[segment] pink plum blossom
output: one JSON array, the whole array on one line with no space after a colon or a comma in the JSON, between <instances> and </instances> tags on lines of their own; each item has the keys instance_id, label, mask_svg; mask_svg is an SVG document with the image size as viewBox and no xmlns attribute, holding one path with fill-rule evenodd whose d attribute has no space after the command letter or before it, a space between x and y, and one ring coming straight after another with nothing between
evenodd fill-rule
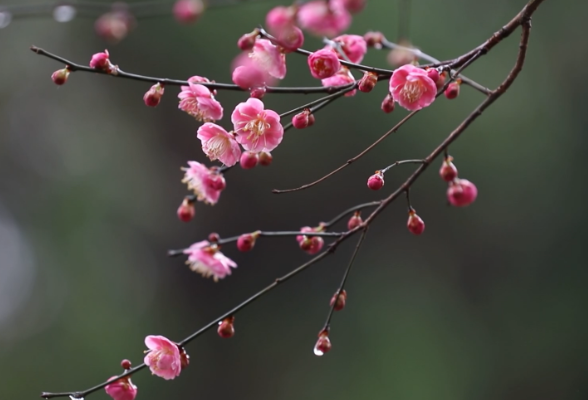
<instances>
[{"instance_id":1,"label":"pink plum blossom","mask_svg":"<svg viewBox=\"0 0 588 400\"><path fill-rule=\"evenodd\" d=\"M354 63L360 63L365 55L367 51L367 44L365 40L362 36L356 35L340 35L332 40L340 45L343 52L349 60Z\"/></svg>"},{"instance_id":2,"label":"pink plum blossom","mask_svg":"<svg viewBox=\"0 0 588 400\"><path fill-rule=\"evenodd\" d=\"M284 129L280 122L280 117L274 110L265 110L263 102L255 98L250 98L246 101L237 105L231 116L231 120L237 135L236 140L247 150L252 152L271 151L277 147L282 140L284 132Z\"/></svg>"},{"instance_id":3,"label":"pink plum blossom","mask_svg":"<svg viewBox=\"0 0 588 400\"><path fill-rule=\"evenodd\" d=\"M188 255L187 263L192 271L202 274L205 278L210 277L217 281L231 274L231 267L236 268L237 264L232 260L222 254L219 250L218 246L205 240L193 244L188 248L184 250L184 254Z\"/></svg>"},{"instance_id":4,"label":"pink plum blossom","mask_svg":"<svg viewBox=\"0 0 588 400\"><path fill-rule=\"evenodd\" d=\"M266 39L258 39L253 47L252 52L248 55L254 62L270 75L279 79L283 79L286 74L286 67L285 56L278 47Z\"/></svg>"},{"instance_id":5,"label":"pink plum blossom","mask_svg":"<svg viewBox=\"0 0 588 400\"><path fill-rule=\"evenodd\" d=\"M219 160L227 166L234 166L241 156L241 150L233 135L229 133L223 128L213 123L205 123L197 130L197 137L201 140L204 153L208 156L211 161Z\"/></svg>"},{"instance_id":6,"label":"pink plum blossom","mask_svg":"<svg viewBox=\"0 0 588 400\"><path fill-rule=\"evenodd\" d=\"M314 0L301 5L297 15L299 26L315 35L331 37L335 36L346 30L349 26L351 22L351 14L344 8L340 2L332 1L328 2L323 0Z\"/></svg>"},{"instance_id":7,"label":"pink plum blossom","mask_svg":"<svg viewBox=\"0 0 588 400\"><path fill-rule=\"evenodd\" d=\"M285 7L287 6L278 6L271 9L266 16L266 25L269 31L274 35L278 33L285 27L294 25L296 20L297 8L294 6Z\"/></svg>"},{"instance_id":8,"label":"pink plum blossom","mask_svg":"<svg viewBox=\"0 0 588 400\"><path fill-rule=\"evenodd\" d=\"M342 67L336 74L328 78L321 80L322 85L326 87L333 86L341 86L348 85L355 82L355 80L348 69L346 67ZM349 97L353 97L356 93L356 89L347 92L344 96Z\"/></svg>"},{"instance_id":9,"label":"pink plum blossom","mask_svg":"<svg viewBox=\"0 0 588 400\"><path fill-rule=\"evenodd\" d=\"M193 77L188 80L188 86L181 86L181 91L178 96L180 100L178 108L179 108L200 121L213 121L221 119L223 115L223 109L221 105L214 97L213 94L207 87L195 82L207 83L208 79L200 77Z\"/></svg>"},{"instance_id":10,"label":"pink plum blossom","mask_svg":"<svg viewBox=\"0 0 588 400\"><path fill-rule=\"evenodd\" d=\"M409 64L407 64L395 70L390 80L390 91L395 101L408 110L412 111L419 110L430 105L435 100L437 89L435 82L428 76L427 71Z\"/></svg>"},{"instance_id":11,"label":"pink plum blossom","mask_svg":"<svg viewBox=\"0 0 588 400\"><path fill-rule=\"evenodd\" d=\"M90 67L95 69L104 71L110 74L117 75L117 67L112 64L109 58L109 53L107 49L103 52L99 53L94 53L89 64Z\"/></svg>"},{"instance_id":12,"label":"pink plum blossom","mask_svg":"<svg viewBox=\"0 0 588 400\"><path fill-rule=\"evenodd\" d=\"M249 65L245 65L239 66L233 71L232 75L232 79L234 83L243 89L247 90L253 88L261 87L265 85L267 76L264 70L255 64L251 62Z\"/></svg>"},{"instance_id":13,"label":"pink plum blossom","mask_svg":"<svg viewBox=\"0 0 588 400\"><path fill-rule=\"evenodd\" d=\"M145 344L149 350L144 358L144 362L150 369L153 374L168 380L173 379L179 375L181 371L181 359L180 350L177 344L162 336L150 335L145 338Z\"/></svg>"},{"instance_id":14,"label":"pink plum blossom","mask_svg":"<svg viewBox=\"0 0 588 400\"><path fill-rule=\"evenodd\" d=\"M187 184L188 188L194 192L198 200L212 205L216 204L220 196L221 191L225 188L226 184L224 177L217 169L210 169L203 165L195 161L188 161L189 168L182 168L185 172L182 182Z\"/></svg>"},{"instance_id":15,"label":"pink plum blossom","mask_svg":"<svg viewBox=\"0 0 588 400\"><path fill-rule=\"evenodd\" d=\"M107 394L115 400L134 400L137 394L137 387L131 381L130 377L126 377L115 381L105 386L105 390ZM115 380L116 376L114 376L110 378L107 380L109 381Z\"/></svg>"},{"instance_id":16,"label":"pink plum blossom","mask_svg":"<svg viewBox=\"0 0 588 400\"><path fill-rule=\"evenodd\" d=\"M339 59L335 51L330 48L327 48L316 51L308 56L307 61L310 71L313 77L319 79L323 79L328 78L336 74L340 70L341 66Z\"/></svg>"}]
</instances>

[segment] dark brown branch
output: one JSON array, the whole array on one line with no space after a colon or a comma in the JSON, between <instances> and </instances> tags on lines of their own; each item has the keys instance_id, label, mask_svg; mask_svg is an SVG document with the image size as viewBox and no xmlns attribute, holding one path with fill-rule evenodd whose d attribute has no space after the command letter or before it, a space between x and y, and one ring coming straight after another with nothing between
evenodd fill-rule
<instances>
[{"instance_id":1,"label":"dark brown branch","mask_svg":"<svg viewBox=\"0 0 588 400\"><path fill-rule=\"evenodd\" d=\"M134 80L152 83L160 83L164 85L175 86L185 86L189 84L187 81L174 79L162 78L146 76L125 72L119 69L116 75L100 70L72 62L64 58L46 51L43 49L35 46L31 46L31 50L36 53L62 63L72 72L79 71L107 75L114 77ZM266 93L298 93L302 94L319 93L336 93L341 90L341 86L330 86L328 87L266 87ZM211 83L198 83L211 89L241 91L247 91L234 84L220 83L213 82Z\"/></svg>"}]
</instances>

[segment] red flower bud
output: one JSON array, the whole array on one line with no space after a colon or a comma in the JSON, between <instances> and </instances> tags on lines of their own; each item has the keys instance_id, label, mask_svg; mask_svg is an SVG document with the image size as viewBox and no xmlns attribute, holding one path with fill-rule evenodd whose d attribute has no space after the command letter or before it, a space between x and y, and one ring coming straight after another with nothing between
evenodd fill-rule
<instances>
[{"instance_id":1,"label":"red flower bud","mask_svg":"<svg viewBox=\"0 0 588 400\"><path fill-rule=\"evenodd\" d=\"M259 164L263 166L269 166L272 162L273 158L271 154L268 152L263 151L259 153Z\"/></svg>"},{"instance_id":2,"label":"red flower bud","mask_svg":"<svg viewBox=\"0 0 588 400\"><path fill-rule=\"evenodd\" d=\"M367 186L372 190L377 190L381 189L384 185L384 179L383 174L379 171L378 170L375 174L371 175L368 179Z\"/></svg>"},{"instance_id":3,"label":"red flower bud","mask_svg":"<svg viewBox=\"0 0 588 400\"><path fill-rule=\"evenodd\" d=\"M63 68L54 72L51 76L51 78L56 85L62 85L66 83L68 79L70 72L67 68Z\"/></svg>"},{"instance_id":4,"label":"red flower bud","mask_svg":"<svg viewBox=\"0 0 588 400\"><path fill-rule=\"evenodd\" d=\"M145 105L151 107L155 107L159 104L162 97L164 93L164 87L159 82L150 88L145 94L143 98Z\"/></svg>"},{"instance_id":5,"label":"red flower bud","mask_svg":"<svg viewBox=\"0 0 588 400\"><path fill-rule=\"evenodd\" d=\"M260 233L257 232L253 232L255 233L250 233L241 235L238 239L237 242L237 246L238 250L242 252L246 252L252 250L255 244L255 242Z\"/></svg>"},{"instance_id":6,"label":"red flower bud","mask_svg":"<svg viewBox=\"0 0 588 400\"><path fill-rule=\"evenodd\" d=\"M372 91L375 86L376 86L378 79L377 74L370 72L366 72L362 78L360 80L358 84L358 88L361 92L365 92L366 93Z\"/></svg>"},{"instance_id":7,"label":"red flower bud","mask_svg":"<svg viewBox=\"0 0 588 400\"><path fill-rule=\"evenodd\" d=\"M361 216L360 218L360 213L358 210L349 220L347 226L348 226L348 230L351 230L355 228L363 223Z\"/></svg>"},{"instance_id":8,"label":"red flower bud","mask_svg":"<svg viewBox=\"0 0 588 400\"><path fill-rule=\"evenodd\" d=\"M381 109L386 113L390 113L394 111L395 105L394 100L391 94L388 94L384 99L381 104Z\"/></svg>"},{"instance_id":9,"label":"red flower bud","mask_svg":"<svg viewBox=\"0 0 588 400\"><path fill-rule=\"evenodd\" d=\"M343 309L345 307L347 295L346 291L343 289L339 294L335 293L331 299L330 301L330 305L335 311L339 311Z\"/></svg>"},{"instance_id":10,"label":"red flower bud","mask_svg":"<svg viewBox=\"0 0 588 400\"><path fill-rule=\"evenodd\" d=\"M449 182L453 181L458 175L458 171L456 167L452 162L453 158L449 155L443 162L441 167L439 171L439 173L441 177L444 181Z\"/></svg>"},{"instance_id":11,"label":"red flower bud","mask_svg":"<svg viewBox=\"0 0 588 400\"><path fill-rule=\"evenodd\" d=\"M314 354L318 356L321 356L330 351L331 347L331 342L328 335L328 331L323 330L319 333L319 337L315 345L314 350Z\"/></svg>"},{"instance_id":12,"label":"red flower bud","mask_svg":"<svg viewBox=\"0 0 588 400\"><path fill-rule=\"evenodd\" d=\"M184 222L188 222L192 220L195 214L195 211L194 202L190 200L187 198L185 198L182 203L179 207L177 211L178 218L182 221Z\"/></svg>"},{"instance_id":13,"label":"red flower bud","mask_svg":"<svg viewBox=\"0 0 588 400\"><path fill-rule=\"evenodd\" d=\"M253 168L258 164L259 158L258 154L247 151L246 151L241 154L240 161L240 166L244 169L249 169Z\"/></svg>"},{"instance_id":14,"label":"red flower bud","mask_svg":"<svg viewBox=\"0 0 588 400\"><path fill-rule=\"evenodd\" d=\"M221 338L230 338L235 335L234 322L234 316L231 316L226 318L220 322L219 323L219 328L218 326L217 332Z\"/></svg>"},{"instance_id":15,"label":"red flower bud","mask_svg":"<svg viewBox=\"0 0 588 400\"><path fill-rule=\"evenodd\" d=\"M448 99L454 99L459 96L460 90L460 82L458 81L454 81L456 82L451 82L447 87L444 92L445 97Z\"/></svg>"},{"instance_id":16,"label":"red flower bud","mask_svg":"<svg viewBox=\"0 0 588 400\"><path fill-rule=\"evenodd\" d=\"M408 230L415 235L419 235L422 234L425 228L425 224L423 220L418 216L414 210L410 210L407 225Z\"/></svg>"}]
</instances>

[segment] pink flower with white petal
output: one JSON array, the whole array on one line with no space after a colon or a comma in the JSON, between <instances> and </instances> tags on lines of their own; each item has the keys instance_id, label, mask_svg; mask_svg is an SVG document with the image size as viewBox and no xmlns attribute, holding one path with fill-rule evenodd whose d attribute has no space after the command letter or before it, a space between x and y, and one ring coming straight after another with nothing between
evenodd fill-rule
<instances>
[{"instance_id":1,"label":"pink flower with white petal","mask_svg":"<svg viewBox=\"0 0 588 400\"><path fill-rule=\"evenodd\" d=\"M144 358L144 362L150 369L153 374L168 380L173 379L179 375L181 371L181 359L180 350L177 344L162 336L154 335L150 335L145 338L145 344L149 350Z\"/></svg>"},{"instance_id":2,"label":"pink flower with white petal","mask_svg":"<svg viewBox=\"0 0 588 400\"><path fill-rule=\"evenodd\" d=\"M236 268L237 264L232 260L222 254L216 244L212 244L205 240L193 244L188 248L184 250L184 254L188 255L187 263L192 271L202 274L205 278L210 277L217 281L231 274L231 267Z\"/></svg>"},{"instance_id":3,"label":"pink flower with white petal","mask_svg":"<svg viewBox=\"0 0 588 400\"><path fill-rule=\"evenodd\" d=\"M107 394L115 400L134 400L137 394L137 387L131 381L130 377L126 377L115 381L105 386L105 390ZM109 381L115 380L116 376L114 376L110 378L107 380Z\"/></svg>"},{"instance_id":4,"label":"pink flower with white petal","mask_svg":"<svg viewBox=\"0 0 588 400\"><path fill-rule=\"evenodd\" d=\"M333 41L339 43L344 53L351 62L356 63L360 63L365 55L367 51L367 44L365 40L362 36L356 35L342 35L333 39Z\"/></svg>"},{"instance_id":5,"label":"pink flower with white petal","mask_svg":"<svg viewBox=\"0 0 588 400\"><path fill-rule=\"evenodd\" d=\"M228 133L225 129L213 123L205 123L197 130L197 137L201 140L204 153L208 156L211 161L219 160L227 166L233 166L239 159L241 155L241 150L233 135Z\"/></svg>"},{"instance_id":6,"label":"pink flower with white petal","mask_svg":"<svg viewBox=\"0 0 588 400\"><path fill-rule=\"evenodd\" d=\"M427 71L410 64L407 64L395 70L390 80L390 92L395 100L403 107L411 111L419 110L430 105L436 99L437 88L435 82L428 76Z\"/></svg>"},{"instance_id":7,"label":"pink flower with white petal","mask_svg":"<svg viewBox=\"0 0 588 400\"><path fill-rule=\"evenodd\" d=\"M280 117L274 110L266 110L262 101L255 98L250 98L245 102L238 104L232 114L231 119L237 136L236 140L247 150L253 152L265 151L269 152L276 148L283 139L284 129L280 122Z\"/></svg>"},{"instance_id":8,"label":"pink flower with white petal","mask_svg":"<svg viewBox=\"0 0 588 400\"><path fill-rule=\"evenodd\" d=\"M221 105L214 97L212 92L205 86L192 82L201 77L191 77L192 81L188 80L189 86L181 86L181 91L178 96L180 100L178 108L179 108L200 121L213 121L221 119L223 115L223 109Z\"/></svg>"},{"instance_id":9,"label":"pink flower with white petal","mask_svg":"<svg viewBox=\"0 0 588 400\"><path fill-rule=\"evenodd\" d=\"M355 82L355 80L348 69L345 67L341 67L341 69L334 75L328 78L321 80L322 85L326 87L333 86L341 86L348 85ZM353 97L356 93L356 88L344 94L345 97Z\"/></svg>"},{"instance_id":10,"label":"pink flower with white petal","mask_svg":"<svg viewBox=\"0 0 588 400\"><path fill-rule=\"evenodd\" d=\"M192 190L197 197L198 201L202 201L208 204L212 205L216 204L220 196L222 190L226 187L226 183L222 173L219 172L217 167L210 169L202 164L195 161L188 161L189 168L182 168L185 172L182 182L187 184L188 189Z\"/></svg>"},{"instance_id":11,"label":"pink flower with white petal","mask_svg":"<svg viewBox=\"0 0 588 400\"><path fill-rule=\"evenodd\" d=\"M300 6L297 16L299 26L315 35L331 37L335 36L346 30L349 26L352 18L349 12L344 8L340 2L319 0L315 0L306 3Z\"/></svg>"},{"instance_id":12,"label":"pink flower with white petal","mask_svg":"<svg viewBox=\"0 0 588 400\"><path fill-rule=\"evenodd\" d=\"M286 74L286 67L285 56L278 47L266 39L258 39L253 47L253 49L249 56L253 61L270 75L279 79L283 79Z\"/></svg>"}]
</instances>

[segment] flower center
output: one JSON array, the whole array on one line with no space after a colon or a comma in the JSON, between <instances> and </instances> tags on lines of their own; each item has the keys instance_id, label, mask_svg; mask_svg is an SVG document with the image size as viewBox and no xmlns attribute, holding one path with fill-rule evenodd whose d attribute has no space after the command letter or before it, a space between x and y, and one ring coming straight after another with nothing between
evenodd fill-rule
<instances>
[{"instance_id":1,"label":"flower center","mask_svg":"<svg viewBox=\"0 0 588 400\"><path fill-rule=\"evenodd\" d=\"M264 135L266 129L270 129L270 124L265 121L265 115L266 114L262 113L257 115L257 117L249 121L243 128L244 132L245 131L251 132L250 133L247 138L249 140L257 141L260 137Z\"/></svg>"},{"instance_id":2,"label":"flower center","mask_svg":"<svg viewBox=\"0 0 588 400\"><path fill-rule=\"evenodd\" d=\"M418 101L426 90L425 86L419 81L412 82L407 82L401 91L401 94L407 102L412 103Z\"/></svg>"},{"instance_id":3,"label":"flower center","mask_svg":"<svg viewBox=\"0 0 588 400\"><path fill-rule=\"evenodd\" d=\"M220 136L216 136L212 138L207 142L207 147L209 158L212 160L217 159L227 150L227 146L230 146L227 138Z\"/></svg>"}]
</instances>

